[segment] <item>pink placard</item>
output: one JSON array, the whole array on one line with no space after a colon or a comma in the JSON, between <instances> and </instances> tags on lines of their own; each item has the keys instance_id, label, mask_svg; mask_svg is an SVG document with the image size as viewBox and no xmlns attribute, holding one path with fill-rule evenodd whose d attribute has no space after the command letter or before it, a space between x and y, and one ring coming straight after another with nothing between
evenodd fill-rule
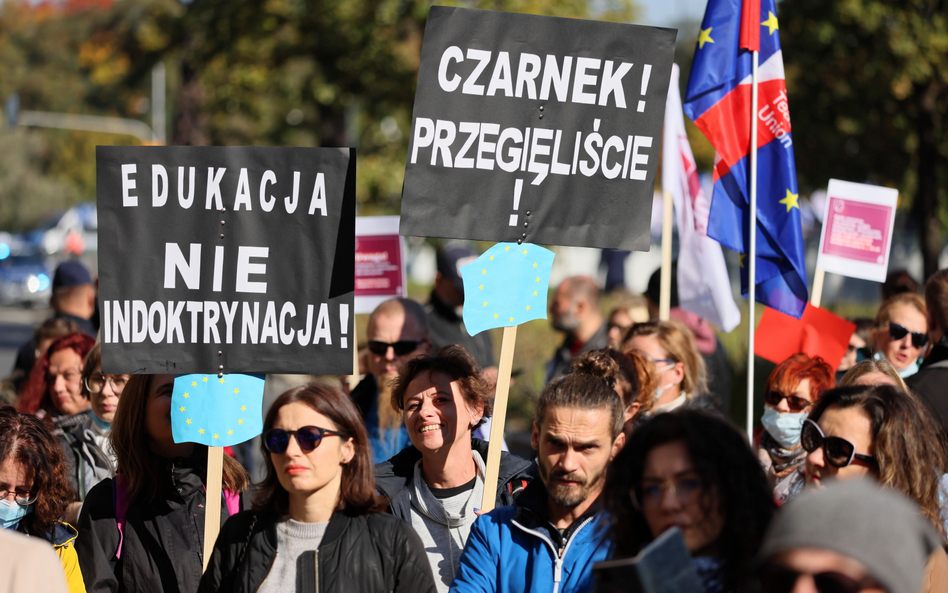
<instances>
[{"instance_id":1,"label":"pink placard","mask_svg":"<svg viewBox=\"0 0 948 593\"><path fill-rule=\"evenodd\" d=\"M405 296L405 287L403 286L402 259L399 235L387 235L359 236L356 239L355 270L355 297L374 296Z\"/></svg>"},{"instance_id":2,"label":"pink placard","mask_svg":"<svg viewBox=\"0 0 948 593\"><path fill-rule=\"evenodd\" d=\"M849 200L830 196L826 234L823 243L823 254L874 264L885 264L890 222L895 210L892 207Z\"/></svg>"}]
</instances>

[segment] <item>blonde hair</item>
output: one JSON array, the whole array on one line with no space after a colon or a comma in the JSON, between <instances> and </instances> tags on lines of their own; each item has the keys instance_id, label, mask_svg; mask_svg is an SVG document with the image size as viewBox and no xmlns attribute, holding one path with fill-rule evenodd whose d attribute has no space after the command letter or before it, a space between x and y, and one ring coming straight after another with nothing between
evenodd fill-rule
<instances>
[{"instance_id":1,"label":"blonde hair","mask_svg":"<svg viewBox=\"0 0 948 593\"><path fill-rule=\"evenodd\" d=\"M661 346L668 354L671 359L683 363L684 367L684 375L681 385L681 391L691 397L697 394L707 393L707 375L704 361L697 349L694 334L687 326L677 321L650 321L633 325L623 340L623 347L628 349L628 343L633 337L642 336L656 336Z\"/></svg>"},{"instance_id":2,"label":"blonde hair","mask_svg":"<svg viewBox=\"0 0 948 593\"><path fill-rule=\"evenodd\" d=\"M875 318L871 336L871 345L874 351L876 348L876 339L879 334L883 332L888 332L887 328L881 328L882 325L888 324L891 319L891 310L897 306L912 306L926 318L926 333L927 331L927 308L924 300L918 295L914 293L904 292L896 295L883 302Z\"/></svg>"},{"instance_id":3,"label":"blonde hair","mask_svg":"<svg viewBox=\"0 0 948 593\"><path fill-rule=\"evenodd\" d=\"M856 364L848 370L838 383L838 386L844 386L853 385L860 377L875 373L880 373L892 380L895 386L908 393L909 389L907 385L890 362L884 359L867 359Z\"/></svg>"}]
</instances>

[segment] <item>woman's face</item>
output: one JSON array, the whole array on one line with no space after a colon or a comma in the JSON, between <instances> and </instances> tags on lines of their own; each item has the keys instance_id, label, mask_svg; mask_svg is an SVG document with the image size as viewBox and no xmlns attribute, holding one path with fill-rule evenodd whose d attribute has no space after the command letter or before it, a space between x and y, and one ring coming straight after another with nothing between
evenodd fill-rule
<instances>
[{"instance_id":1,"label":"woman's face","mask_svg":"<svg viewBox=\"0 0 948 593\"><path fill-rule=\"evenodd\" d=\"M97 365L89 378L89 384L94 388L101 386L100 391L96 393L90 389L90 400L93 411L97 417L109 423L113 421L117 404L123 388L128 379L129 375L103 375L101 371L101 365Z\"/></svg>"},{"instance_id":2,"label":"woman's face","mask_svg":"<svg viewBox=\"0 0 948 593\"><path fill-rule=\"evenodd\" d=\"M174 446L175 444L172 432L170 412L173 387L175 375L153 375L149 384L146 408L146 421L145 425L146 431L153 444L153 449L165 450Z\"/></svg>"},{"instance_id":3,"label":"woman's face","mask_svg":"<svg viewBox=\"0 0 948 593\"><path fill-rule=\"evenodd\" d=\"M857 454L874 455L871 421L867 413L860 407L841 408L833 404L825 410L817 423L826 437L840 437L852 443ZM838 468L826 462L823 449L821 446L806 456L806 485L820 486L824 480L833 478L846 479L864 476L871 473L872 469L868 464L856 459L848 466Z\"/></svg>"},{"instance_id":4,"label":"woman's face","mask_svg":"<svg viewBox=\"0 0 948 593\"><path fill-rule=\"evenodd\" d=\"M628 312L622 309L617 309L610 317L608 321L608 345L613 348L618 347L624 335L634 322Z\"/></svg>"},{"instance_id":5,"label":"woman's face","mask_svg":"<svg viewBox=\"0 0 948 593\"><path fill-rule=\"evenodd\" d=\"M49 365L47 377L47 384L49 395L57 411L65 416L72 416L89 408L89 401L81 395L81 382L82 358L77 352L70 348L64 348L51 354L49 358Z\"/></svg>"},{"instance_id":6,"label":"woman's face","mask_svg":"<svg viewBox=\"0 0 948 593\"><path fill-rule=\"evenodd\" d=\"M704 555L716 553L717 541L721 534L724 522L717 494L709 490L697 470L683 440L657 446L647 453L644 465L641 486L637 491L638 501L653 539L671 527L677 526L682 532L686 544L692 555Z\"/></svg>"},{"instance_id":7,"label":"woman's face","mask_svg":"<svg viewBox=\"0 0 948 593\"><path fill-rule=\"evenodd\" d=\"M659 405L672 401L680 395L680 385L684 377L684 366L683 362L670 361L670 355L662 346L657 335L651 335L635 336L626 343L626 348L637 350L645 354L654 361L660 374L660 385L663 389L659 398L655 403Z\"/></svg>"},{"instance_id":8,"label":"woman's face","mask_svg":"<svg viewBox=\"0 0 948 593\"><path fill-rule=\"evenodd\" d=\"M31 477L22 464L11 458L6 458L0 466L0 492L6 492L7 496L6 500L14 503L16 499L29 498L33 498L35 494L31 491L33 482Z\"/></svg>"},{"instance_id":9,"label":"woman's face","mask_svg":"<svg viewBox=\"0 0 948 593\"><path fill-rule=\"evenodd\" d=\"M443 373L432 373L423 372L415 377L409 384L405 395L403 419L413 445L421 452L423 456L441 453L446 454L454 446L470 447L471 427L480 421L482 411L471 410L462 394L458 383Z\"/></svg>"},{"instance_id":10,"label":"woman's face","mask_svg":"<svg viewBox=\"0 0 948 593\"><path fill-rule=\"evenodd\" d=\"M338 436L325 435L314 450L308 452L301 449L295 435L291 435L285 453L270 453L271 460L277 473L278 479L283 488L292 495L331 494L333 498L338 498L341 485L343 466L352 460L355 454L355 447L352 439L344 439ZM279 408L272 428L293 431L305 426L313 426L336 431L341 430L331 420L304 403L293 402Z\"/></svg>"},{"instance_id":11,"label":"woman's face","mask_svg":"<svg viewBox=\"0 0 948 593\"><path fill-rule=\"evenodd\" d=\"M901 371L912 365L921 353L922 349L913 347L911 333L898 340L892 339L887 325L875 329L874 336L876 348L896 369ZM890 322L900 325L910 332L922 333L927 333L927 321L924 315L913 306L905 304L894 305L890 310Z\"/></svg>"},{"instance_id":12,"label":"woman's face","mask_svg":"<svg viewBox=\"0 0 948 593\"><path fill-rule=\"evenodd\" d=\"M793 391L789 393L781 393L781 395L797 397L812 403L809 378L805 378L801 380ZM765 402L765 406L773 408L782 414L792 412L787 398L782 398L778 404L775 406ZM795 409L796 414L807 410L809 406L803 410Z\"/></svg>"}]
</instances>

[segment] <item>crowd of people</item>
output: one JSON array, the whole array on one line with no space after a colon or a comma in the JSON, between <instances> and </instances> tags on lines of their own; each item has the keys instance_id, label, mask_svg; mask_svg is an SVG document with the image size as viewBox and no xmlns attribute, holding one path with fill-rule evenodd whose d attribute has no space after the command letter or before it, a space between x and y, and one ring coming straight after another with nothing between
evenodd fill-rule
<instances>
[{"instance_id":1,"label":"crowd of people","mask_svg":"<svg viewBox=\"0 0 948 593\"><path fill-rule=\"evenodd\" d=\"M948 269L929 277L922 296L910 289L885 296L874 321L861 321L839 366L801 352L778 364L766 383L760 429L746 436L727 418L729 376L720 376L722 347L705 321L674 306L671 320L655 321L654 294L623 303L607 315L601 310L600 290L590 277L568 278L557 287L550 302L550 324L566 336L547 367L547 382L534 403L530 456L502 452L496 482L488 481L488 425L497 373L489 337L466 335L459 267L477 254L457 246L439 252L436 284L426 305L402 297L381 303L369 318L364 355L365 376L352 390L335 376L285 390L263 413L260 472L225 454L219 522L223 525L209 558L204 558L208 448L172 438L170 411L174 375L105 375L96 338L95 287L89 272L75 261L59 265L53 280L52 317L38 328L16 362L14 404L0 407L0 523L8 590L212 593L217 591L594 592L598 562L637 556L674 528L687 550L686 564L705 593L875 592L912 593L948 591L948 399L941 381L948 376ZM494 500L494 511L481 512L482 500Z\"/></svg>"}]
</instances>

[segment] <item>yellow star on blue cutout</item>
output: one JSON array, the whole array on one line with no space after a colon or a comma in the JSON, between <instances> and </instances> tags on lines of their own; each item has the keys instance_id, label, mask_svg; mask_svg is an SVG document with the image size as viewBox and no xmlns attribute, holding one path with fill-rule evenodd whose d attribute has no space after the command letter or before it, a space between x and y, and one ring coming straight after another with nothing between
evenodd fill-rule
<instances>
[{"instance_id":1,"label":"yellow star on blue cutout","mask_svg":"<svg viewBox=\"0 0 948 593\"><path fill-rule=\"evenodd\" d=\"M493 261L494 260L494 256L490 256L490 261Z\"/></svg>"},{"instance_id":2,"label":"yellow star on blue cutout","mask_svg":"<svg viewBox=\"0 0 948 593\"><path fill-rule=\"evenodd\" d=\"M187 419L186 422L189 426L190 425L192 421L190 420L192 419Z\"/></svg>"},{"instance_id":3,"label":"yellow star on blue cutout","mask_svg":"<svg viewBox=\"0 0 948 593\"><path fill-rule=\"evenodd\" d=\"M219 381L220 384L224 384L225 382L224 378L220 378Z\"/></svg>"},{"instance_id":4,"label":"yellow star on blue cutout","mask_svg":"<svg viewBox=\"0 0 948 593\"><path fill-rule=\"evenodd\" d=\"M779 29L777 17L775 16L773 12L768 11L769 18L761 23L762 26L767 26L769 29L769 34L773 35L775 31Z\"/></svg>"},{"instance_id":5,"label":"yellow star on blue cutout","mask_svg":"<svg viewBox=\"0 0 948 593\"><path fill-rule=\"evenodd\" d=\"M185 399L189 398L189 393L185 392L183 395L183 396Z\"/></svg>"},{"instance_id":6,"label":"yellow star on blue cutout","mask_svg":"<svg viewBox=\"0 0 948 593\"><path fill-rule=\"evenodd\" d=\"M699 49L703 49L704 43L714 43L714 41L710 35L712 29L710 26L708 29L704 29L700 30L698 39Z\"/></svg>"},{"instance_id":7,"label":"yellow star on blue cutout","mask_svg":"<svg viewBox=\"0 0 948 593\"><path fill-rule=\"evenodd\" d=\"M205 376L203 379L203 382L207 383L208 381L208 377Z\"/></svg>"},{"instance_id":8,"label":"yellow star on blue cutout","mask_svg":"<svg viewBox=\"0 0 948 593\"><path fill-rule=\"evenodd\" d=\"M799 194L794 194L787 188L785 198L779 201L779 203L786 205L787 211L788 213L793 207L799 209L799 205L798 202L799 198Z\"/></svg>"},{"instance_id":9,"label":"yellow star on blue cutout","mask_svg":"<svg viewBox=\"0 0 948 593\"><path fill-rule=\"evenodd\" d=\"M239 389L237 389L235 388L233 392L236 394L239 394Z\"/></svg>"},{"instance_id":10,"label":"yellow star on blue cutout","mask_svg":"<svg viewBox=\"0 0 948 593\"><path fill-rule=\"evenodd\" d=\"M191 385L195 387L197 386L197 382L194 382L192 381Z\"/></svg>"},{"instance_id":11,"label":"yellow star on blue cutout","mask_svg":"<svg viewBox=\"0 0 948 593\"><path fill-rule=\"evenodd\" d=\"M202 436L205 432L206 431L202 428L203 429L199 429L199 434L202 434Z\"/></svg>"},{"instance_id":12,"label":"yellow star on blue cutout","mask_svg":"<svg viewBox=\"0 0 948 593\"><path fill-rule=\"evenodd\" d=\"M184 412L185 411L185 407L183 406L182 406L179 408L181 412Z\"/></svg>"},{"instance_id":13,"label":"yellow star on blue cutout","mask_svg":"<svg viewBox=\"0 0 948 593\"><path fill-rule=\"evenodd\" d=\"M238 419L237 422L242 425L243 424L243 420L242 419Z\"/></svg>"}]
</instances>

